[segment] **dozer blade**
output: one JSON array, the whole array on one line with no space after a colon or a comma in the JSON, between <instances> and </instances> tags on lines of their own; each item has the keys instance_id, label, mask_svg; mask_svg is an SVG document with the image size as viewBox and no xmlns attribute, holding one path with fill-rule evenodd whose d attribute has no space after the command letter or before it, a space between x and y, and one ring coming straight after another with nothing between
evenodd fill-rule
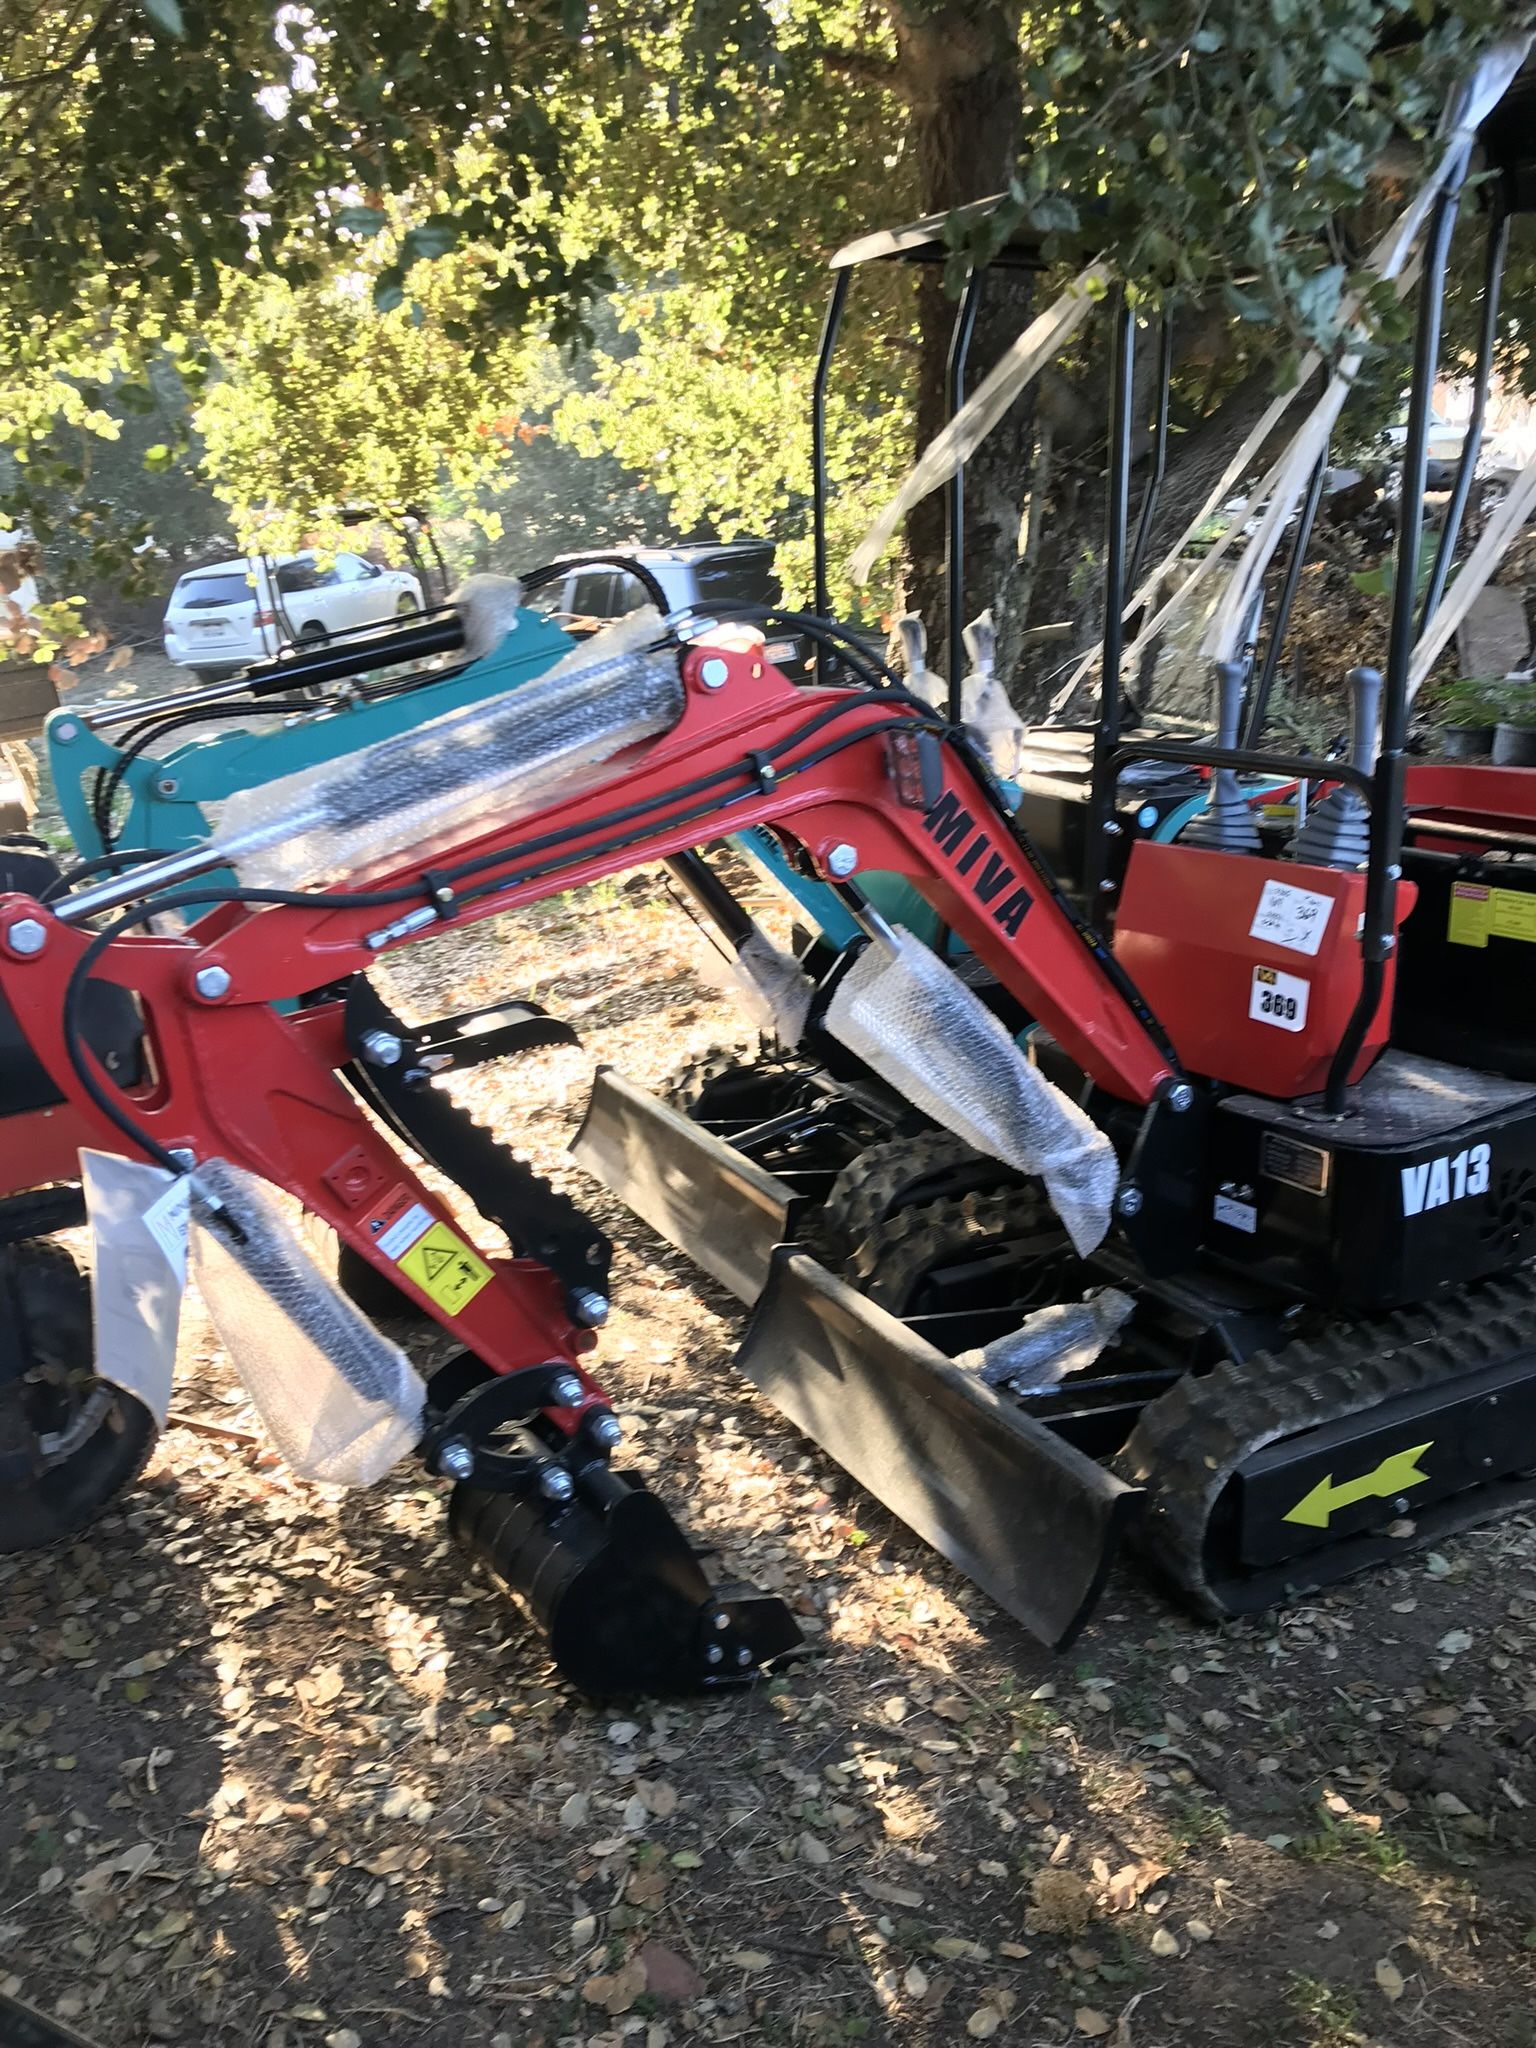
<instances>
[{"instance_id":1,"label":"dozer blade","mask_svg":"<svg viewBox=\"0 0 1536 2048\"><path fill-rule=\"evenodd\" d=\"M463 1550L484 1564L546 1634L551 1655L564 1676L590 1696L686 1691L742 1683L801 1646L801 1633L786 1604L776 1596L736 1584L712 1586L695 1554L660 1500L637 1482L594 1465L579 1476L576 1497L558 1510L535 1498L456 1485L450 1504L450 1529Z\"/></svg>"},{"instance_id":2,"label":"dozer blade","mask_svg":"<svg viewBox=\"0 0 1536 2048\"><path fill-rule=\"evenodd\" d=\"M714 1134L605 1065L598 1070L585 1118L571 1146L572 1156L647 1223L746 1304L755 1301L767 1276L773 1251L790 1233L794 1194L786 1182L748 1160Z\"/></svg>"},{"instance_id":3,"label":"dozer blade","mask_svg":"<svg viewBox=\"0 0 1536 2048\"><path fill-rule=\"evenodd\" d=\"M806 1255L786 1245L778 1251L735 1363L796 1425L828 1451L856 1480L1041 1640L1060 1651L1076 1637L1095 1605L1122 1536L1143 1505L1142 1492L1121 1482Z\"/></svg>"}]
</instances>

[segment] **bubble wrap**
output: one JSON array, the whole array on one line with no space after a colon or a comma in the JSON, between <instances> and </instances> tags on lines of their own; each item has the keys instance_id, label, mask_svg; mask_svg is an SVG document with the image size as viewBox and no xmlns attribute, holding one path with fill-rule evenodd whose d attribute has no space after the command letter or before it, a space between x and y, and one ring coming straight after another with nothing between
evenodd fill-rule
<instances>
[{"instance_id":1,"label":"bubble wrap","mask_svg":"<svg viewBox=\"0 0 1536 2048\"><path fill-rule=\"evenodd\" d=\"M964 641L973 666L962 683L962 709L964 721L985 748L995 773L1004 781L1016 780L1021 771L1028 731L995 673L995 631L992 613L987 609L964 629Z\"/></svg>"},{"instance_id":2,"label":"bubble wrap","mask_svg":"<svg viewBox=\"0 0 1536 2048\"><path fill-rule=\"evenodd\" d=\"M211 1319L280 1454L299 1478L346 1486L369 1486L394 1466L420 1438L425 1385L400 1350L386 1341L318 1269L296 1240L253 1175L214 1158L195 1168L192 1242L195 1279ZM209 1198L237 1223L247 1241L234 1243Z\"/></svg>"},{"instance_id":3,"label":"bubble wrap","mask_svg":"<svg viewBox=\"0 0 1536 2048\"><path fill-rule=\"evenodd\" d=\"M1053 1304L1031 1313L1017 1329L979 1349L958 1354L957 1363L977 1371L984 1382L993 1387L1007 1386L1019 1394L1040 1394L1054 1389L1064 1378L1088 1368L1117 1333L1136 1305L1132 1296L1107 1287L1077 1303Z\"/></svg>"},{"instance_id":4,"label":"bubble wrap","mask_svg":"<svg viewBox=\"0 0 1536 2048\"><path fill-rule=\"evenodd\" d=\"M471 661L481 660L495 652L507 636L517 627L524 589L519 579L491 573L478 573L465 578L450 595L448 603L459 612L464 634L465 649Z\"/></svg>"},{"instance_id":5,"label":"bubble wrap","mask_svg":"<svg viewBox=\"0 0 1536 2048\"><path fill-rule=\"evenodd\" d=\"M762 1029L769 1030L787 1047L797 1047L804 1030L815 986L794 956L777 948L765 934L758 930L743 943L728 971L734 995L749 1017Z\"/></svg>"},{"instance_id":6,"label":"bubble wrap","mask_svg":"<svg viewBox=\"0 0 1536 2048\"><path fill-rule=\"evenodd\" d=\"M676 649L655 646L663 631L658 612L647 606L570 651L540 679L453 712L335 762L324 763L234 796L223 806L213 844L249 887L302 888L397 865L403 853L420 858L573 792L616 753L669 728L682 713L683 691Z\"/></svg>"},{"instance_id":7,"label":"bubble wrap","mask_svg":"<svg viewBox=\"0 0 1536 2048\"><path fill-rule=\"evenodd\" d=\"M959 978L906 930L898 928L898 947L871 945L842 979L828 1007L825 1023L834 1036L924 1112L978 1150L1041 1178L1079 1256L1086 1256L1106 1234L1119 1168L1109 1140L1090 1119L1025 1058L1000 1022Z\"/></svg>"}]
</instances>

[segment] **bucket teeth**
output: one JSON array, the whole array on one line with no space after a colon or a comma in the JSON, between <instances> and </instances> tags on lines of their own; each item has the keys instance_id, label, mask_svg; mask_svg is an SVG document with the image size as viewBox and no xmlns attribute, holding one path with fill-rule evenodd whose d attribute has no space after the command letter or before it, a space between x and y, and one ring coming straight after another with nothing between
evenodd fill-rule
<instances>
[{"instance_id":1,"label":"bucket teeth","mask_svg":"<svg viewBox=\"0 0 1536 2048\"><path fill-rule=\"evenodd\" d=\"M683 1692L745 1682L801 1646L801 1633L784 1601L746 1585L712 1586L694 1552L661 1501L640 1484L594 1464L579 1475L576 1499L558 1511L539 1498L456 1486L450 1506L450 1528L463 1550L483 1564L546 1633L552 1658L564 1676L581 1691L600 1697L637 1693Z\"/></svg>"}]
</instances>

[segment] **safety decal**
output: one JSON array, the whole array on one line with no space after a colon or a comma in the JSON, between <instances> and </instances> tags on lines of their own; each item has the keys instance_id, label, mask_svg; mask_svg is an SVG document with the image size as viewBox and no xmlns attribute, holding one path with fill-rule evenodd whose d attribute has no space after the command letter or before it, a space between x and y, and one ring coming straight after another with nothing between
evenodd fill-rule
<instances>
[{"instance_id":1,"label":"safety decal","mask_svg":"<svg viewBox=\"0 0 1536 2048\"><path fill-rule=\"evenodd\" d=\"M371 1227L379 1232L377 1239L378 1247L388 1257L398 1261L432 1225L434 1219L429 1211L419 1203L410 1202L398 1214L391 1210L375 1220Z\"/></svg>"},{"instance_id":2,"label":"safety decal","mask_svg":"<svg viewBox=\"0 0 1536 2048\"><path fill-rule=\"evenodd\" d=\"M1425 1483L1430 1476L1418 1469L1417 1461L1434 1446L1432 1441L1387 1455L1373 1470L1352 1480L1335 1483L1331 1473L1322 1478L1283 1518L1287 1521L1326 1530L1334 1512L1368 1499L1389 1499L1416 1485Z\"/></svg>"},{"instance_id":3,"label":"safety decal","mask_svg":"<svg viewBox=\"0 0 1536 2048\"><path fill-rule=\"evenodd\" d=\"M1536 894L1466 882L1453 883L1447 930L1447 942L1485 950L1490 937L1530 943L1536 941Z\"/></svg>"},{"instance_id":4,"label":"safety decal","mask_svg":"<svg viewBox=\"0 0 1536 2048\"><path fill-rule=\"evenodd\" d=\"M1317 954L1327 928L1334 901L1331 896L1275 880L1267 880L1264 885L1249 931L1250 936L1272 945L1312 956Z\"/></svg>"},{"instance_id":5,"label":"safety decal","mask_svg":"<svg viewBox=\"0 0 1536 2048\"><path fill-rule=\"evenodd\" d=\"M443 1223L433 1223L398 1261L401 1271L414 1281L435 1303L451 1315L463 1310L493 1278L491 1268L461 1239Z\"/></svg>"},{"instance_id":6,"label":"safety decal","mask_svg":"<svg viewBox=\"0 0 1536 2048\"><path fill-rule=\"evenodd\" d=\"M1307 980L1261 964L1253 969L1249 1014L1250 1018L1293 1033L1302 1031L1306 1023L1310 985Z\"/></svg>"}]
</instances>

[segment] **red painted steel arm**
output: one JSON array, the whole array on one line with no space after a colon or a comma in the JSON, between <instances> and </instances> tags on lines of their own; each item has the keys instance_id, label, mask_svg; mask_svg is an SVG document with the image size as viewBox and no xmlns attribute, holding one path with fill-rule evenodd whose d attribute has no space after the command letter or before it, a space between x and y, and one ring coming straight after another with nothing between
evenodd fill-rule
<instances>
[{"instance_id":1,"label":"red painted steel arm","mask_svg":"<svg viewBox=\"0 0 1536 2048\"><path fill-rule=\"evenodd\" d=\"M942 749L943 795L927 810L902 804L890 765L891 727L917 727L924 713L879 693L795 688L759 656L709 649L709 660L730 665L726 685L707 690L697 682L704 655L696 648L683 658L687 708L671 732L620 757L605 780L432 858L434 876L481 858L488 864L460 887L499 880L496 892L462 904L460 921L489 916L756 824L773 826L824 876L833 846L854 846L860 869L902 873L1094 1080L1122 1098L1150 1101L1172 1064L1111 967L1018 845L1005 818L955 749ZM224 911L196 928L186 954L181 986L193 1004L192 972L215 961L232 977L224 1007L289 999L368 965L379 949L366 942L396 914L392 910L308 907ZM369 889L411 881L427 863L403 860L388 874L369 878ZM611 815L655 799L655 817L619 828ZM771 776L754 779L744 768L749 754L774 758ZM679 794L714 776L719 794ZM557 852L533 850L555 833L567 835ZM795 737L829 711L835 714L802 739ZM132 941L113 952L128 959Z\"/></svg>"}]
</instances>

